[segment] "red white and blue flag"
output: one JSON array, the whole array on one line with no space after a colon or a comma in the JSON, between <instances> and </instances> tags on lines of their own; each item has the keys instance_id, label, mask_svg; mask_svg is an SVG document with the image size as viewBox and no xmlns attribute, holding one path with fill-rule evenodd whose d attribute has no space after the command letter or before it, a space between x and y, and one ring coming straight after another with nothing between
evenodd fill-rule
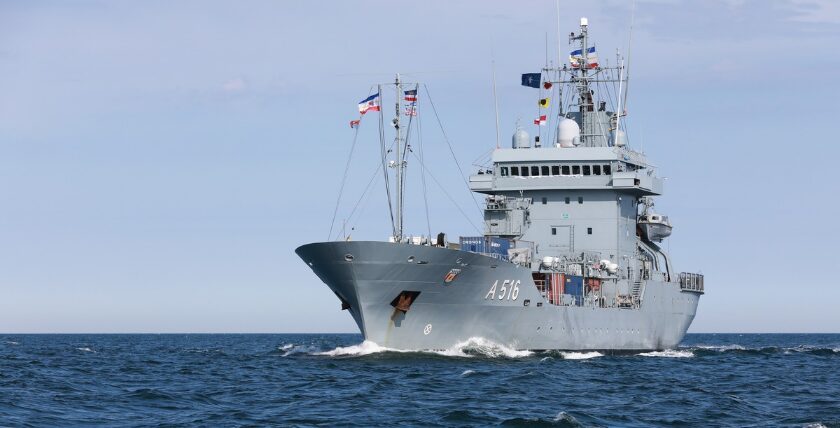
<instances>
[{"instance_id":1,"label":"red white and blue flag","mask_svg":"<svg viewBox=\"0 0 840 428\"><path fill-rule=\"evenodd\" d=\"M405 101L413 103L417 101L417 90L415 89L413 90L408 90L404 91L404 97Z\"/></svg>"},{"instance_id":2,"label":"red white and blue flag","mask_svg":"<svg viewBox=\"0 0 840 428\"><path fill-rule=\"evenodd\" d=\"M360 114L364 114L369 111L380 111L379 97L379 93L376 93L361 101L358 105Z\"/></svg>"},{"instance_id":3,"label":"red white and blue flag","mask_svg":"<svg viewBox=\"0 0 840 428\"><path fill-rule=\"evenodd\" d=\"M594 68L598 67L598 59L596 51L594 46L587 49L586 61L587 63L587 68ZM583 52L580 48L571 52L569 57L571 66L574 68L580 68L580 63L583 58Z\"/></svg>"},{"instance_id":4,"label":"red white and blue flag","mask_svg":"<svg viewBox=\"0 0 840 428\"><path fill-rule=\"evenodd\" d=\"M356 119L358 120L351 120L350 122L350 126L352 128L350 129L359 127L360 123L360 120Z\"/></svg>"}]
</instances>

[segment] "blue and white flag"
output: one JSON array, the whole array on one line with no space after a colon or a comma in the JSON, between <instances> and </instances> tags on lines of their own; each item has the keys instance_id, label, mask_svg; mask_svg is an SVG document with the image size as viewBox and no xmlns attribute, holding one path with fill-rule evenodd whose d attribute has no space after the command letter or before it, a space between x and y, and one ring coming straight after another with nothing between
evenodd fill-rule
<instances>
[{"instance_id":1,"label":"blue and white flag","mask_svg":"<svg viewBox=\"0 0 840 428\"><path fill-rule=\"evenodd\" d=\"M598 67L598 60L595 47L594 46L587 49L587 53L586 58L587 68L594 68ZM583 57L581 48L571 52L569 57L570 63L573 68L576 68L580 67L580 62Z\"/></svg>"},{"instance_id":2,"label":"blue and white flag","mask_svg":"<svg viewBox=\"0 0 840 428\"><path fill-rule=\"evenodd\" d=\"M359 110L360 114L364 114L369 111L380 111L379 97L379 93L376 93L361 101L358 105Z\"/></svg>"}]
</instances>

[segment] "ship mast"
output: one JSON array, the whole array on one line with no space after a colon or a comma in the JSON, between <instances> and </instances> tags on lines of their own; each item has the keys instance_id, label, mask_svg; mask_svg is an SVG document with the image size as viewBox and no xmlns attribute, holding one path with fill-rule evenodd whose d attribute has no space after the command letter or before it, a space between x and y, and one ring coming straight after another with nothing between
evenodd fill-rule
<instances>
[{"instance_id":1,"label":"ship mast","mask_svg":"<svg viewBox=\"0 0 840 428\"><path fill-rule=\"evenodd\" d=\"M401 83L400 76L397 72L395 79L396 96L395 111L395 117L392 122L395 128L396 164L396 185L397 189L396 198L396 235L394 238L396 242L401 242L403 234L403 208L404 186L403 181L404 153L401 149L401 143L402 139L400 125L401 101Z\"/></svg>"},{"instance_id":2,"label":"ship mast","mask_svg":"<svg viewBox=\"0 0 840 428\"><path fill-rule=\"evenodd\" d=\"M581 53L578 62L578 70L579 74L575 80L580 100L580 125L581 133L580 138L582 146L587 147L587 143L590 137L587 125L587 116L586 112L594 110L594 102L590 88L587 74L588 70L588 19L584 17L580 19L580 35L570 34L570 43L576 40L580 40L580 49Z\"/></svg>"}]
</instances>

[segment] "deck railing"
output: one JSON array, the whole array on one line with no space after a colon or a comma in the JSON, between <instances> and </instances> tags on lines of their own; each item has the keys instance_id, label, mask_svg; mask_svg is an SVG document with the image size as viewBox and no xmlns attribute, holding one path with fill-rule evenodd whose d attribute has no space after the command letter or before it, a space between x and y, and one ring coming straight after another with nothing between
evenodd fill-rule
<instances>
[{"instance_id":1,"label":"deck railing","mask_svg":"<svg viewBox=\"0 0 840 428\"><path fill-rule=\"evenodd\" d=\"M700 293L704 293L704 278L702 274L690 273L684 272L679 274L679 281L681 290L696 292Z\"/></svg>"}]
</instances>

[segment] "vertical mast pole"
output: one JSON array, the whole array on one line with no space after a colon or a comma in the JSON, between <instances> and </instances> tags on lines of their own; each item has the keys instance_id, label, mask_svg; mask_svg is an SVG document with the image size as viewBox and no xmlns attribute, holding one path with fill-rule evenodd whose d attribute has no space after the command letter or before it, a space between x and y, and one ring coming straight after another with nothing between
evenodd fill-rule
<instances>
[{"instance_id":1,"label":"vertical mast pole","mask_svg":"<svg viewBox=\"0 0 840 428\"><path fill-rule=\"evenodd\" d=\"M585 18L581 18L580 26L581 30L581 58L579 61L579 66L581 86L581 102L583 109L581 113L581 144L586 147L589 133L587 126L587 115L589 108L590 99L589 88L587 77L588 59L588 33L588 22Z\"/></svg>"},{"instance_id":2,"label":"vertical mast pole","mask_svg":"<svg viewBox=\"0 0 840 428\"><path fill-rule=\"evenodd\" d=\"M495 112L496 137L497 149L500 148L500 131L499 114L498 101L496 87L495 59L492 59L491 63L492 73L493 93Z\"/></svg>"},{"instance_id":3,"label":"vertical mast pole","mask_svg":"<svg viewBox=\"0 0 840 428\"><path fill-rule=\"evenodd\" d=\"M622 86L623 80L624 62L622 59L619 63L619 70L618 74L619 84L617 96L617 104L616 121L614 133L613 146L617 146L619 132L620 128L620 124L622 113Z\"/></svg>"},{"instance_id":4,"label":"vertical mast pole","mask_svg":"<svg viewBox=\"0 0 840 428\"><path fill-rule=\"evenodd\" d=\"M394 125L396 133L395 141L397 162L396 169L396 181L397 185L396 202L396 234L395 239L398 243L402 240L403 230L403 186L402 182L403 156L401 149L400 108L401 110L401 84L399 72L397 73L395 80L396 96Z\"/></svg>"}]
</instances>

